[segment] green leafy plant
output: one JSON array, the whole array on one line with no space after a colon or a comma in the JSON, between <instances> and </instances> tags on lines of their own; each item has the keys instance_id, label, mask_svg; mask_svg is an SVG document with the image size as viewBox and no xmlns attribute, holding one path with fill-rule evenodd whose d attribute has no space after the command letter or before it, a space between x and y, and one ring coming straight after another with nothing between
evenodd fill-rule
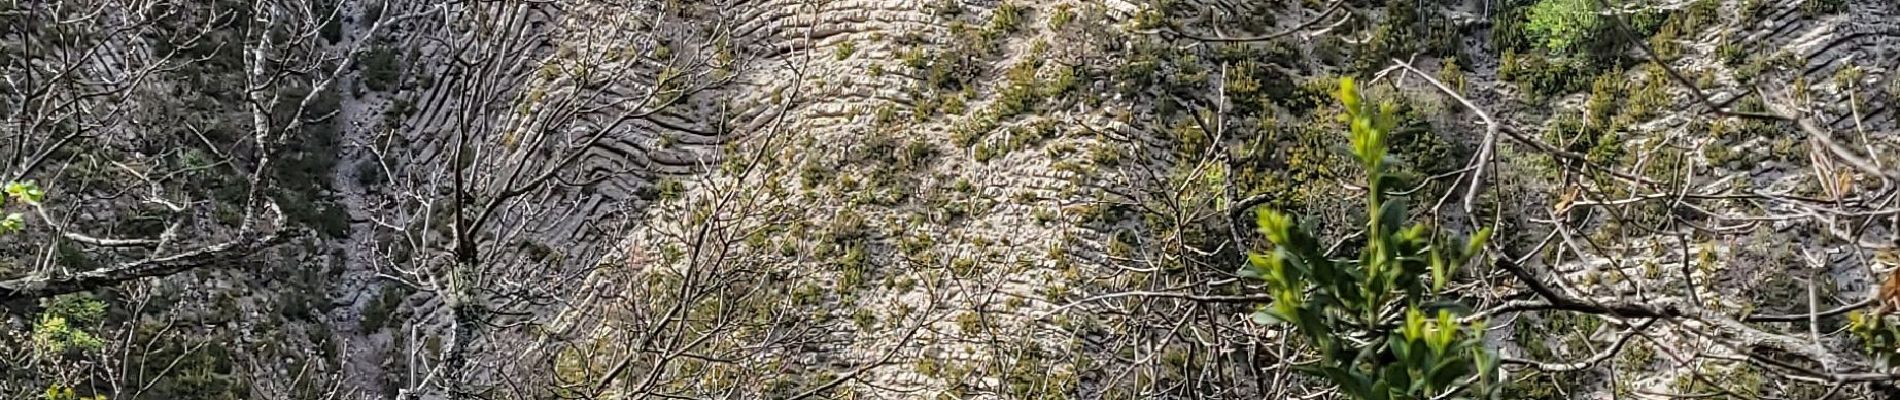
<instances>
[{"instance_id":1,"label":"green leafy plant","mask_svg":"<svg viewBox=\"0 0 1900 400\"><path fill-rule=\"evenodd\" d=\"M38 187L35 182L30 180L19 182L10 182L6 185L5 190L6 194L12 199L29 204L38 204L43 198L44 194L43 190Z\"/></svg>"},{"instance_id":2,"label":"green leafy plant","mask_svg":"<svg viewBox=\"0 0 1900 400\"><path fill-rule=\"evenodd\" d=\"M44 315L35 325L33 329L33 337L34 347L45 354L60 354L69 349L96 350L103 346L103 342L95 336L71 325L65 317L50 315Z\"/></svg>"},{"instance_id":3,"label":"green leafy plant","mask_svg":"<svg viewBox=\"0 0 1900 400\"><path fill-rule=\"evenodd\" d=\"M106 310L105 304L92 296L80 294L57 296L44 302L45 310L33 327L32 336L34 347L40 354L51 355L61 354L70 349L86 351L99 350L105 343L98 337L81 327L99 323L104 317Z\"/></svg>"},{"instance_id":4,"label":"green leafy plant","mask_svg":"<svg viewBox=\"0 0 1900 400\"><path fill-rule=\"evenodd\" d=\"M1260 323L1291 325L1319 354L1319 361L1300 369L1336 384L1348 398L1366 400L1488 397L1497 385L1496 358L1482 341L1483 322L1460 323L1461 305L1448 299L1444 289L1457 269L1478 253L1489 234L1487 229L1458 244L1447 234L1418 223L1405 227L1406 203L1400 198L1389 198L1383 191L1395 179L1386 173L1390 163L1387 138L1396 125L1393 103L1374 105L1361 100L1351 79L1344 79L1337 93L1350 127L1351 153L1368 176L1366 200L1369 212L1364 244L1357 259L1335 259L1326 255L1326 246L1288 215L1264 207L1258 212L1257 229L1273 244L1271 252L1249 255L1249 264L1240 274L1264 280L1273 302L1259 307L1253 318Z\"/></svg>"},{"instance_id":5,"label":"green leafy plant","mask_svg":"<svg viewBox=\"0 0 1900 400\"><path fill-rule=\"evenodd\" d=\"M4 219L0 219L0 234L16 232L24 229L25 224L23 214L19 213L7 213Z\"/></svg>"},{"instance_id":6,"label":"green leafy plant","mask_svg":"<svg viewBox=\"0 0 1900 400\"><path fill-rule=\"evenodd\" d=\"M4 195L0 197L0 211L9 204L14 202L23 203L29 206L38 206L44 197L44 191L38 187L34 180L8 182L4 187ZM8 212L0 221L0 235L19 231L25 228L25 215L18 212Z\"/></svg>"},{"instance_id":7,"label":"green leafy plant","mask_svg":"<svg viewBox=\"0 0 1900 400\"><path fill-rule=\"evenodd\" d=\"M1892 368L1900 359L1900 324L1896 324L1883 316L1859 311L1853 311L1848 314L1848 328L1860 341L1867 354L1872 355L1877 367L1884 369Z\"/></svg>"}]
</instances>

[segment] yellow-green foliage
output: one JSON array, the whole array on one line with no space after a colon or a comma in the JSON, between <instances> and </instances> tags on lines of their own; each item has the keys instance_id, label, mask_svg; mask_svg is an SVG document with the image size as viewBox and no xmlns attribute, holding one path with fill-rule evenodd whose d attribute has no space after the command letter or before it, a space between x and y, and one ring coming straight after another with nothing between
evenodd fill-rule
<instances>
[{"instance_id":1,"label":"yellow-green foliage","mask_svg":"<svg viewBox=\"0 0 1900 400\"><path fill-rule=\"evenodd\" d=\"M1900 363L1900 345L1900 324L1893 322L1893 317L1886 315L1874 315L1858 311L1848 313L1849 330L1859 339L1864 350L1873 357L1877 367L1884 370Z\"/></svg>"},{"instance_id":2,"label":"yellow-green foliage","mask_svg":"<svg viewBox=\"0 0 1900 400\"><path fill-rule=\"evenodd\" d=\"M74 388L55 384L48 387L43 397L44 400L105 400L108 398L103 395L83 396L76 394Z\"/></svg>"},{"instance_id":3,"label":"yellow-green foliage","mask_svg":"<svg viewBox=\"0 0 1900 400\"><path fill-rule=\"evenodd\" d=\"M70 350L91 351L100 349L104 343L101 339L89 332L84 328L101 322L105 315L105 304L88 295L64 295L47 300L46 309L34 325L32 335L34 349L45 355L58 355Z\"/></svg>"},{"instance_id":4,"label":"yellow-green foliage","mask_svg":"<svg viewBox=\"0 0 1900 400\"><path fill-rule=\"evenodd\" d=\"M1059 30L1066 26L1071 22L1074 21L1075 15L1073 8L1070 4L1061 4L1056 7L1049 17L1049 28Z\"/></svg>"},{"instance_id":5,"label":"yellow-green foliage","mask_svg":"<svg viewBox=\"0 0 1900 400\"><path fill-rule=\"evenodd\" d=\"M4 195L0 195L0 212L12 203L23 203L28 206L38 206L44 195L44 191L38 187L34 181L26 181L6 182ZM25 218L22 212L10 212L5 214L4 219L0 219L0 235L19 231L25 229Z\"/></svg>"},{"instance_id":6,"label":"yellow-green foliage","mask_svg":"<svg viewBox=\"0 0 1900 400\"><path fill-rule=\"evenodd\" d=\"M854 41L846 40L838 44L838 45L835 49L834 55L835 59L842 61L852 56L856 51L856 45Z\"/></svg>"}]
</instances>

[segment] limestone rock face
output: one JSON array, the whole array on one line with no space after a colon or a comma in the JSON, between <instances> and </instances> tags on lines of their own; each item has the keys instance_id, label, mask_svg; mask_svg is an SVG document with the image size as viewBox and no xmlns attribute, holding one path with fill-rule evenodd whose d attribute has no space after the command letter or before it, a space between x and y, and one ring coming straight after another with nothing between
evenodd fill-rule
<instances>
[{"instance_id":1,"label":"limestone rock face","mask_svg":"<svg viewBox=\"0 0 1900 400\"><path fill-rule=\"evenodd\" d=\"M406 81L432 83L359 97L352 142L376 143L409 173L391 180L413 192L440 194L449 165L472 164L478 189L495 194L562 163L551 184L501 205L483 242L495 286L549 301L521 309L553 336L499 331L477 342L483 362L538 361L490 369L549 383L586 380L609 392L786 397L809 392L897 398L1244 397L1311 384L1277 366L1286 337L1248 321L1245 305L1126 295L1132 292L1235 294L1233 271L1251 232L1226 228L1235 202L1273 187L1302 186L1270 204L1301 206L1327 221L1350 221L1350 174L1300 171L1298 156L1266 157L1284 175L1242 175L1248 153L1278 147L1323 149L1338 143L1323 114L1304 121L1297 97L1324 95L1314 88L1274 95L1263 111L1249 111L1235 68L1246 65L1267 85L1298 86L1354 71L1326 55L1361 43L1321 40L1347 20L1321 8L1187 3L1189 24L1268 21L1254 33L1298 32L1281 40L1220 48L1184 41L1146 23L1157 5L1137 2L840 0L825 2L770 1L625 7L608 3L486 5L457 10L459 17L413 22L397 40L418 53ZM1686 34L1673 67L1710 81L1703 92L1727 107L1752 92L1813 98L1818 120L1840 132L1891 128L1887 64L1854 61L1892 59L1887 8L1854 5L1851 12L1809 17L1798 3L1768 3L1749 20ZM1707 302L1710 307L1747 307L1777 300L1724 296L1789 286L1768 269L1697 263L1700 254L1743 256L1736 249L1794 240L1825 253L1826 274L1847 294L1867 290L1867 269L1818 237L1777 221L1776 232L1739 237L1732 243L1683 247L1666 235L1632 238L1612 250L1587 250L1543 264L1580 296ZM1471 32L1463 60L1472 64L1469 96L1506 120L1533 127L1586 101L1551 98L1556 110L1514 101L1524 89L1498 79L1498 52ZM1775 151L1777 138L1709 139L1694 113L1663 113L1632 122L1626 150L1671 145L1705 149L1726 145L1741 153ZM1695 178L1698 185L1788 188L1813 178L1800 164L1707 162L1716 176ZM1565 345L1524 339L1549 325L1573 328L1569 335L1608 342L1615 331L1530 319L1498 333L1508 356L1581 356ZM1441 106L1423 120L1446 143L1474 143L1480 127L1417 81L1383 94ZM1503 198L1552 203L1559 183L1529 179L1539 172L1505 166ZM441 295L405 297L401 310L425 336L449 330ZM354 215L401 208L401 192L362 189ZM1664 388L1693 369L1648 361L1628 368L1659 373L1637 385ZM1762 67L1719 62L1721 45L1785 58ZM1467 31L1490 17L1488 7L1435 6ZM373 361L398 350L350 363L359 377L384 373ZM1661 333L1656 344L1705 345L1692 335ZM1667 105L1697 103L1680 87L1665 91ZM1801 95L1773 83L1757 88L1737 82L1783 82L1805 80ZM1628 72L1634 83L1666 78L1652 69ZM358 279L339 290L360 293L383 285ZM367 332L369 348L387 344L387 332ZM1616 387L1582 385L1578 393L1610 394ZM1875 226L1859 241L1882 242L1885 229ZM1321 133L1290 139L1274 133L1301 129ZM354 272L379 270L374 260L352 263ZM1185 188L1236 186L1236 190L1199 192ZM1257 52L1224 59L1235 47ZM441 210L398 213L418 219Z\"/></svg>"},{"instance_id":2,"label":"limestone rock face","mask_svg":"<svg viewBox=\"0 0 1900 400\"><path fill-rule=\"evenodd\" d=\"M1810 336L1805 325L1726 324L1696 317L1795 314L1862 301L1894 263L1893 187L1895 142L1895 7L1863 1L1644 1L1667 16L1712 9L1699 26L1668 25L1618 65L1581 76L1532 76L1519 54L1496 43L1503 4L1469 2L1322 2L985 0L340 2L338 35L310 52L361 48L308 129L290 138L280 194L305 237L262 256L256 268L205 269L123 289L172 301L163 317L200 323L173 336L233 347L217 361L241 360L253 371L261 394L334 384L348 398L451 398L458 389L507 398L1196 398L1323 397L1324 385L1289 368L1308 361L1297 338L1250 318L1258 286L1233 272L1266 246L1252 230L1251 206L1282 208L1307 216L1341 255L1356 247L1362 175L1338 166L1344 137L1328 97L1338 76L1359 76L1374 96L1403 104L1405 129L1394 148L1420 215L1459 230L1494 224L1505 232L1495 252L1516 257L1559 290L1596 302L1636 301L1694 311L1667 323L1530 313L1493 316L1492 342L1510 359L1574 362L1643 325L1643 337L1611 363L1531 376L1571 398L1628 398L1633 391L1687 393L1761 374L1729 361L1756 356L1725 342ZM239 59L200 48L216 68L127 80L159 53L157 38L109 39L92 55L63 47L42 56L76 61L83 86L131 87L129 101L75 99L103 122L82 151L60 151L55 186L75 224L93 232L153 232L150 215L178 217L207 241L227 238L241 191L215 175L184 172L160 198L190 199L174 211L120 193L147 190L124 171L219 167L194 160L249 152ZM1477 211L1452 205L1486 127L1460 103L1389 65L1400 59L1435 75L1528 139L1502 138ZM0 242L5 278L129 257L113 248L95 260L24 242ZM1527 295L1515 277L1479 269L1460 281L1478 309ZM1796 115L1831 134L1819 137L1793 123L1713 116L1710 107ZM1854 339L1832 334L1805 348L1841 352L1840 365L1866 365ZM0 66L10 79L37 65L0 50ZM1747 391L1796 399L1820 396L1790 384ZM1538 94L1534 80L1574 80L1573 88ZM1554 152L1610 166L1597 174ZM47 142L6 123L0 135ZM1652 51L1683 76L1644 64ZM0 27L0 46L26 37Z\"/></svg>"},{"instance_id":3,"label":"limestone rock face","mask_svg":"<svg viewBox=\"0 0 1900 400\"><path fill-rule=\"evenodd\" d=\"M796 325L827 332L814 344L757 359L799 372L767 383L797 387L826 383L822 377L848 376L837 390L864 395L926 397L949 392L1001 398L1059 396L1079 390L1080 377L1114 363L1089 353L1110 350L1086 343L1087 332L1072 328L1055 309L1082 294L1094 281L1085 275L1119 264L1100 252L1106 231L1085 225L1072 208L1095 206L1122 174L1083 158L1082 149L1133 145L1093 131L1122 132L1107 115L1127 105L1085 104L1050 87L1052 78L1104 57L1086 50L1110 38L1049 28L1050 12L1088 13L1100 30L1119 21L1109 10L1080 4L1034 3L997 4L878 1L840 1L821 4L764 2L742 18L740 26L760 26L745 34L769 53L741 78L750 85L724 94L758 115L724 124L736 130L718 169L688 183L680 198L660 202L639 216L646 228L632 230L618 257L651 275L726 264L666 256L667 250L695 247L679 238L709 224L699 213L738 220L728 235L760 230L732 250L780 279L750 300L778 304L803 320ZM730 195L747 200L722 203ZM715 204L744 204L721 210Z\"/></svg>"}]
</instances>

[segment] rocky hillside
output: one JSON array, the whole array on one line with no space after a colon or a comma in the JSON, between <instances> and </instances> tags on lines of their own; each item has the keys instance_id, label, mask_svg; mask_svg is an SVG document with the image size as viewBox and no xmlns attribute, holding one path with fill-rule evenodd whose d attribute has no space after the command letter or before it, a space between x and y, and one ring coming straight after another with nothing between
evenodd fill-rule
<instances>
[{"instance_id":1,"label":"rocky hillside","mask_svg":"<svg viewBox=\"0 0 1900 400\"><path fill-rule=\"evenodd\" d=\"M15 396L138 398L1348 398L1338 379L1304 373L1328 362L1312 339L1262 313L1271 287L1245 267L1285 248L1256 231L1256 208L1295 213L1318 234L1321 255L1346 259L1367 248L1367 173L1356 166L1337 94L1348 77L1391 116L1389 194L1410 204L1409 219L1465 235L1488 231L1492 241L1429 305L1484 324L1480 348L1503 364L1494 389L1501 398L1869 398L1893 391L1889 353L1900 340L1877 293L1895 261L1893 59L1893 4L1842 0L1539 1L898 1L886 0L667 2L159 2L94 0L0 4L2 182L10 184L0 231L0 296L12 324L0 341L25 353L0 360L0 390Z\"/></svg>"}]
</instances>

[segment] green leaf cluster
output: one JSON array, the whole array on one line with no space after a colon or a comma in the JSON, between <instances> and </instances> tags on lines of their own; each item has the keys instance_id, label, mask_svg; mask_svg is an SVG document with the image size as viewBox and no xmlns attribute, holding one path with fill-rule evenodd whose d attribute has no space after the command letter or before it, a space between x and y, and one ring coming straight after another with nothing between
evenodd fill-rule
<instances>
[{"instance_id":1,"label":"green leaf cluster","mask_svg":"<svg viewBox=\"0 0 1900 400\"><path fill-rule=\"evenodd\" d=\"M61 354L72 348L84 351L98 350L103 347L103 341L95 335L84 330L81 326L99 323L105 316L106 308L103 302L89 295L76 294L56 297L45 301L45 310L33 327L32 340L35 349L42 354Z\"/></svg>"},{"instance_id":2,"label":"green leaf cluster","mask_svg":"<svg viewBox=\"0 0 1900 400\"><path fill-rule=\"evenodd\" d=\"M1394 179L1388 175L1388 134L1396 125L1391 103L1374 105L1360 98L1352 79L1342 80L1337 97L1344 104L1352 155L1368 175L1366 241L1357 259L1335 259L1309 230L1284 213L1263 208L1257 215L1258 230L1273 244L1271 252L1251 255L1242 275L1263 280L1273 302L1260 307L1253 316L1260 323L1290 325L1317 350L1320 361L1301 369L1328 380L1353 399L1484 398L1495 392L1497 358L1482 340L1483 322L1461 323L1458 317L1464 308L1445 296L1445 287L1462 263L1478 254L1490 231L1484 230L1461 243L1423 224L1406 225L1406 203L1401 199L1388 199L1383 191Z\"/></svg>"},{"instance_id":3,"label":"green leaf cluster","mask_svg":"<svg viewBox=\"0 0 1900 400\"><path fill-rule=\"evenodd\" d=\"M4 187L4 196L0 196L0 207L4 207L9 203L17 202L26 204L30 206L37 206L44 198L44 191L38 187L34 180L8 182ZM23 214L18 212L5 213L4 218L0 218L0 235L19 231L25 229L25 218Z\"/></svg>"},{"instance_id":4,"label":"green leaf cluster","mask_svg":"<svg viewBox=\"0 0 1900 400\"><path fill-rule=\"evenodd\" d=\"M1900 325L1882 316L1857 311L1853 311L1848 314L1848 327L1850 332L1861 341L1863 348L1874 360L1877 367L1883 370L1890 369L1900 361Z\"/></svg>"},{"instance_id":5,"label":"green leaf cluster","mask_svg":"<svg viewBox=\"0 0 1900 400\"><path fill-rule=\"evenodd\" d=\"M43 198L44 194L43 190L38 187L35 181L27 180L29 181L9 182L5 187L5 192L9 198L29 204L38 204Z\"/></svg>"},{"instance_id":6,"label":"green leaf cluster","mask_svg":"<svg viewBox=\"0 0 1900 400\"><path fill-rule=\"evenodd\" d=\"M94 350L103 347L103 342L95 336L71 325L65 317L44 314L34 327L32 336L35 349L40 351L44 354L60 354L69 349Z\"/></svg>"}]
</instances>

